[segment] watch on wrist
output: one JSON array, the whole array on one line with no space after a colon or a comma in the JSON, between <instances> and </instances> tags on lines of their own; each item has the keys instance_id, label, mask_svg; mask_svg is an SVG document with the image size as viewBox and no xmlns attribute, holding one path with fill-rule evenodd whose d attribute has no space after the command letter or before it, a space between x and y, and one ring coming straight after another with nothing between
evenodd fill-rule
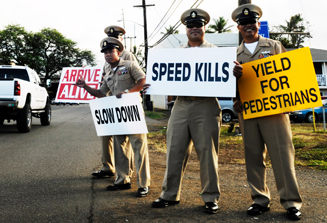
<instances>
[{"instance_id":1,"label":"watch on wrist","mask_svg":"<svg viewBox=\"0 0 327 223\"><path fill-rule=\"evenodd\" d=\"M128 92L129 94L129 90L127 88L124 92L127 94Z\"/></svg>"}]
</instances>

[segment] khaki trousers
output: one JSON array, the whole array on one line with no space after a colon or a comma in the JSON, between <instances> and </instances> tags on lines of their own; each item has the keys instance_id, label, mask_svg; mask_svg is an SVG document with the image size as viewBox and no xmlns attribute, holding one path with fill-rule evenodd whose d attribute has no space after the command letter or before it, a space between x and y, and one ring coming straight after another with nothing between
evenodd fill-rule
<instances>
[{"instance_id":1,"label":"khaki trousers","mask_svg":"<svg viewBox=\"0 0 327 223\"><path fill-rule=\"evenodd\" d=\"M201 193L204 202L218 202L220 194L218 175L218 149L221 121L221 110L218 102L216 98L205 98L205 99L190 101L183 101L178 99L175 103L171 116L168 123L167 136L167 158L166 169L162 187L161 198L172 201L179 201L181 191L182 179L185 172L187 163L190 157L193 143L200 162Z\"/></svg>"},{"instance_id":2,"label":"khaki trousers","mask_svg":"<svg viewBox=\"0 0 327 223\"><path fill-rule=\"evenodd\" d=\"M122 184L131 183L131 173L130 175L132 153L134 150L134 156L137 175L137 182L138 188L142 188L150 186L150 173L149 158L147 142L147 134L135 134L131 135L114 135L114 153L115 161L116 175L115 184ZM131 145L131 147L126 145L128 142L128 138Z\"/></svg>"},{"instance_id":3,"label":"khaki trousers","mask_svg":"<svg viewBox=\"0 0 327 223\"><path fill-rule=\"evenodd\" d=\"M102 163L103 165L102 170L106 172L110 172L115 173L115 165L114 154L113 141L113 137L111 136L101 136L102 148ZM130 168L131 168L130 172L130 176L132 176L134 165L133 167L134 162L133 151L131 153L131 160L130 158L131 163ZM131 147L131 145L127 137L126 141L127 140L125 145L129 147Z\"/></svg>"},{"instance_id":4,"label":"khaki trousers","mask_svg":"<svg viewBox=\"0 0 327 223\"><path fill-rule=\"evenodd\" d=\"M294 163L295 151L292 142L292 135L289 117L289 115L283 114L274 115L252 119L244 120L242 114L239 114L239 118L242 134L245 151L245 156L248 182L251 189L252 198L254 203L264 206L268 205L270 201L270 193L266 183L266 170L265 159L267 150L268 150L274 173L277 187L280 197L280 202L285 209L292 207L301 208L302 202L301 195L300 197L295 171Z\"/></svg>"}]
</instances>

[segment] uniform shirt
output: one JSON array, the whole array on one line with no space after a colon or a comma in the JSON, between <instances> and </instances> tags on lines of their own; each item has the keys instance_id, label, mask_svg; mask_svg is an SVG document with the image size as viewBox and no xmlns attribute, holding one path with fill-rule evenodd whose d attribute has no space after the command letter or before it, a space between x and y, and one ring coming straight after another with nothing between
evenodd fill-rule
<instances>
[{"instance_id":1,"label":"uniform shirt","mask_svg":"<svg viewBox=\"0 0 327 223\"><path fill-rule=\"evenodd\" d=\"M255 49L253 54L246 48L243 41L241 44L237 49L237 61L241 63L241 64L256 60L261 59L278 54L285 52L286 52L286 50L282 44L278 41L266 38L263 37L259 35L259 38L258 43ZM241 98L239 96L238 87L237 88L237 98Z\"/></svg>"},{"instance_id":2,"label":"uniform shirt","mask_svg":"<svg viewBox=\"0 0 327 223\"><path fill-rule=\"evenodd\" d=\"M205 48L216 47L216 46L210 43L205 40L204 41L200 46L197 47L201 48ZM182 45L181 48L194 48L192 47L187 43L187 44ZM178 99L184 100L186 99L187 101L188 96L178 96ZM203 96L202 98L204 98Z\"/></svg>"},{"instance_id":3,"label":"uniform shirt","mask_svg":"<svg viewBox=\"0 0 327 223\"><path fill-rule=\"evenodd\" d=\"M120 59L131 61L137 61L134 55L134 54L129 51L125 50L124 49L121 53L120 57L119 55ZM103 68L103 71L102 76L105 76L106 72L110 71L109 70L110 64L109 65L106 61Z\"/></svg>"},{"instance_id":4,"label":"uniform shirt","mask_svg":"<svg viewBox=\"0 0 327 223\"><path fill-rule=\"evenodd\" d=\"M248 49L244 46L244 40L240 45L237 50L237 58L238 62L244 63L264 58L274 55L282 53L286 51L283 45L278 41L270 39L265 38L259 35L259 38L257 46L253 54L250 53Z\"/></svg>"},{"instance_id":5,"label":"uniform shirt","mask_svg":"<svg viewBox=\"0 0 327 223\"><path fill-rule=\"evenodd\" d=\"M122 92L135 86L136 82L140 80L145 78L145 75L143 71L140 67L137 62L133 61L125 61L121 59L120 60L115 71L111 68L111 66L108 67L108 71L104 77L103 83L100 88L100 90L105 96L109 90L110 91L111 95L115 95L120 92Z\"/></svg>"}]
</instances>

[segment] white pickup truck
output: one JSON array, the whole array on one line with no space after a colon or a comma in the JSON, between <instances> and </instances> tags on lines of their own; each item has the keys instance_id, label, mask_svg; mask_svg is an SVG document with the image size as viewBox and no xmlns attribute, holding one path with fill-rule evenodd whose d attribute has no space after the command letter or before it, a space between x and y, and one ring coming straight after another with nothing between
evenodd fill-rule
<instances>
[{"instance_id":1,"label":"white pickup truck","mask_svg":"<svg viewBox=\"0 0 327 223\"><path fill-rule=\"evenodd\" d=\"M32 116L40 118L41 125L50 125L51 119L51 108L49 96L46 89L40 85L40 79L35 71L26 66L6 65L0 65L0 125L4 124L4 120L10 121L11 120L16 120L17 124L17 128L19 132L28 132L31 130L32 122Z\"/></svg>"}]
</instances>

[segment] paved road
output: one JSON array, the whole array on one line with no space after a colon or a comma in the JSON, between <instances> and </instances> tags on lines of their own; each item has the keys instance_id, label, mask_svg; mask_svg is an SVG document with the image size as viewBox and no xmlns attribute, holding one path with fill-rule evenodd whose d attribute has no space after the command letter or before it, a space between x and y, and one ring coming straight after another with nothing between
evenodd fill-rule
<instances>
[{"instance_id":1,"label":"paved road","mask_svg":"<svg viewBox=\"0 0 327 223\"><path fill-rule=\"evenodd\" d=\"M50 126L41 126L39 119L34 118L31 132L23 134L18 132L13 122L0 126L0 222L92 222L94 196L93 187L90 173L100 167L100 141L96 134L88 105L67 106L52 106L53 110L52 122Z\"/></svg>"}]
</instances>

